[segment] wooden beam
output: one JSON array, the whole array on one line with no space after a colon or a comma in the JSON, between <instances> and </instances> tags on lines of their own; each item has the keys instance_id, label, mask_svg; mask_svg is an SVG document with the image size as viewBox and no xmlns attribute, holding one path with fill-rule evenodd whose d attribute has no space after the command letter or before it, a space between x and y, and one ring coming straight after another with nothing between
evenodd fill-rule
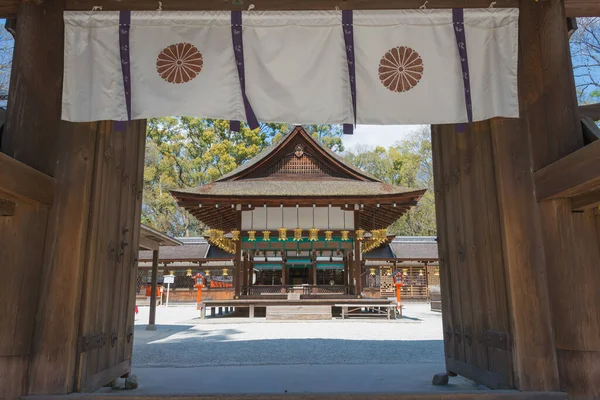
<instances>
[{"instance_id":1,"label":"wooden beam","mask_svg":"<svg viewBox=\"0 0 600 400\"><path fill-rule=\"evenodd\" d=\"M586 117L596 121L596 120L600 120L600 103L596 103L596 104L585 105L579 106L579 113L581 117Z\"/></svg>"},{"instance_id":2,"label":"wooden beam","mask_svg":"<svg viewBox=\"0 0 600 400\"><path fill-rule=\"evenodd\" d=\"M592 209L596 207L600 206L600 187L598 189L580 194L571 198L571 207L573 211L582 211L588 209Z\"/></svg>"},{"instance_id":3,"label":"wooden beam","mask_svg":"<svg viewBox=\"0 0 600 400\"><path fill-rule=\"evenodd\" d=\"M359 10L368 9L417 9L423 4L423 0L346 0L341 2L337 0L305 0L301 1L285 0L243 0L238 2L217 0L206 0L201 2L188 0L163 0L163 10L167 11L172 10L247 10L250 3L255 4L255 9L260 11L271 10L334 10L334 8ZM67 9L89 11L95 5L101 5L104 11L128 9L133 10L149 10L153 11L157 9L157 1L147 0L132 0L128 1L116 0L102 0L94 2L93 0L67 0ZM600 15L600 6L596 0L567 0L565 7L567 16L571 17L594 16ZM490 4L489 0L429 0L426 8L487 8ZM495 8L518 7L518 0L500 0L495 3ZM16 0L11 1L5 0L9 12L15 8Z\"/></svg>"},{"instance_id":4,"label":"wooden beam","mask_svg":"<svg viewBox=\"0 0 600 400\"><path fill-rule=\"evenodd\" d=\"M592 189L600 185L600 141L596 141L584 147L535 172L536 192L538 201L549 199L565 197L571 197Z\"/></svg>"},{"instance_id":5,"label":"wooden beam","mask_svg":"<svg viewBox=\"0 0 600 400\"><path fill-rule=\"evenodd\" d=\"M16 199L31 203L38 203L47 206L51 206L53 202L55 186L55 179L34 169L19 161L5 154L0 153L0 183L0 193L7 195Z\"/></svg>"},{"instance_id":6,"label":"wooden beam","mask_svg":"<svg viewBox=\"0 0 600 400\"><path fill-rule=\"evenodd\" d=\"M148 250L156 250L158 251L160 246L158 242L153 241L146 237L140 235L139 240L139 246L141 249Z\"/></svg>"}]
</instances>

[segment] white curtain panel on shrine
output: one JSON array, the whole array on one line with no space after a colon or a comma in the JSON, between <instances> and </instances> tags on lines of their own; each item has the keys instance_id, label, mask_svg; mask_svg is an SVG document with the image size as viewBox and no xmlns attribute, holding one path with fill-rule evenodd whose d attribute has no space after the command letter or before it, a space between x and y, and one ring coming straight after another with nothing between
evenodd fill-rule
<instances>
[{"instance_id":1,"label":"white curtain panel on shrine","mask_svg":"<svg viewBox=\"0 0 600 400\"><path fill-rule=\"evenodd\" d=\"M357 122L368 124L455 123L467 121L464 86L452 19L452 10L406 10L402 11L357 11L353 13L357 95ZM344 38L340 11L298 12L251 12L243 12L243 38L247 96L259 121L303 123L350 123L354 121ZM233 47L230 12L132 12L130 33L131 89L132 119L162 116L184 115L246 121ZM127 119L119 43L119 12L65 12L65 62L63 92L63 119L76 122ZM517 63L518 9L465 9L464 16L474 120L518 116Z\"/></svg>"}]
</instances>

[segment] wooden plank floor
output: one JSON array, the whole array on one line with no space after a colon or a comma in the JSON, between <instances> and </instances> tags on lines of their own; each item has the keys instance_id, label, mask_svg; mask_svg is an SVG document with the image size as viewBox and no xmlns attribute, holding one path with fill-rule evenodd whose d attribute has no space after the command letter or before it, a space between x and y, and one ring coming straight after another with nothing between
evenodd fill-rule
<instances>
[{"instance_id":1,"label":"wooden plank floor","mask_svg":"<svg viewBox=\"0 0 600 400\"><path fill-rule=\"evenodd\" d=\"M270 306L266 307L266 319L269 320L332 320L332 306L320 306L312 305L310 306Z\"/></svg>"},{"instance_id":2,"label":"wooden plank floor","mask_svg":"<svg viewBox=\"0 0 600 400\"><path fill-rule=\"evenodd\" d=\"M21 400L64 400L84 398L95 400L164 400L168 399L175 400L567 400L567 394L558 392L529 392L507 391L498 391L463 393L419 393L411 394L407 393L399 394L325 394L321 395L303 394L261 395L164 395L157 396L149 395L135 395L135 390L126 394L87 394L57 395L24 396Z\"/></svg>"}]
</instances>

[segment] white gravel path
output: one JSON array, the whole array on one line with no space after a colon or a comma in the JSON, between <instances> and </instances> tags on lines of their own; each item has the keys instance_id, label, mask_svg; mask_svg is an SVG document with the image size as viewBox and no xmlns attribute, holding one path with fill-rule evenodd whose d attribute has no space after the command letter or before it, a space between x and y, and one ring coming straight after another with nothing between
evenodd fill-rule
<instances>
[{"instance_id":1,"label":"white gravel path","mask_svg":"<svg viewBox=\"0 0 600 400\"><path fill-rule=\"evenodd\" d=\"M192 306L158 307L157 312L158 331L145 331L148 307L141 307L136 322L133 359L133 365L137 367L187 367L241 365L360 364L367 362L374 364L443 363L443 339L441 314L430 311L428 304L406 304L404 319L390 321L382 319L372 320L357 319L345 320L284 322L242 318L219 318L198 320L199 312Z\"/></svg>"}]
</instances>

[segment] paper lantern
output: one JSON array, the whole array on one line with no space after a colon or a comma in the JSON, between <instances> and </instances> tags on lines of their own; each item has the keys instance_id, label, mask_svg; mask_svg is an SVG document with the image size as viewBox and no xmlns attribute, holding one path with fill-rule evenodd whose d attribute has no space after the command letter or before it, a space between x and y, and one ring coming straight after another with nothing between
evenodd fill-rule
<instances>
[{"instance_id":1,"label":"paper lantern","mask_svg":"<svg viewBox=\"0 0 600 400\"><path fill-rule=\"evenodd\" d=\"M294 241L302 241L302 229L298 227L294 229Z\"/></svg>"},{"instance_id":2,"label":"paper lantern","mask_svg":"<svg viewBox=\"0 0 600 400\"><path fill-rule=\"evenodd\" d=\"M349 231L347 230L342 230L341 233L341 240L344 241L348 241L349 239Z\"/></svg>"},{"instance_id":3,"label":"paper lantern","mask_svg":"<svg viewBox=\"0 0 600 400\"><path fill-rule=\"evenodd\" d=\"M248 241L249 241L253 242L256 241L256 236L255 238L256 232L257 231L248 231Z\"/></svg>"},{"instance_id":4,"label":"paper lantern","mask_svg":"<svg viewBox=\"0 0 600 400\"><path fill-rule=\"evenodd\" d=\"M309 229L309 241L317 241L318 239L318 237L319 229L314 227Z\"/></svg>"},{"instance_id":5,"label":"paper lantern","mask_svg":"<svg viewBox=\"0 0 600 400\"><path fill-rule=\"evenodd\" d=\"M329 230L324 232L325 234L325 241L332 241L332 237L333 231Z\"/></svg>"},{"instance_id":6,"label":"paper lantern","mask_svg":"<svg viewBox=\"0 0 600 400\"><path fill-rule=\"evenodd\" d=\"M286 241L287 239L287 229L283 227L282 227L278 229L278 237L279 241Z\"/></svg>"}]
</instances>

